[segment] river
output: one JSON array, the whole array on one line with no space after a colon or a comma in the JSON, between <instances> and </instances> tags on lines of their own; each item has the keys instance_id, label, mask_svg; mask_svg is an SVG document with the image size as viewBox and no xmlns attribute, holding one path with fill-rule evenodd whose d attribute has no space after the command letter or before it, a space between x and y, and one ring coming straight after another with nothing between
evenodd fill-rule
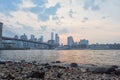
<instances>
[{"instance_id":1,"label":"river","mask_svg":"<svg viewBox=\"0 0 120 80\"><path fill-rule=\"evenodd\" d=\"M120 50L0 50L0 60L7 60L18 61L25 60L29 62L33 61L42 62L48 62L59 61L69 63L73 62L85 64L95 64L100 65L98 64L102 65L100 64L104 65L102 64L109 65L120 65Z\"/></svg>"}]
</instances>

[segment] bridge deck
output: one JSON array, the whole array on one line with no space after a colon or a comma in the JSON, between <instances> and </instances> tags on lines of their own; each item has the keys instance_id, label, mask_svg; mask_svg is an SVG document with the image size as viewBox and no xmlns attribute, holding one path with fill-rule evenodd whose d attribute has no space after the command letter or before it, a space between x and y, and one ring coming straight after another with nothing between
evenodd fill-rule
<instances>
[{"instance_id":1,"label":"bridge deck","mask_svg":"<svg viewBox=\"0 0 120 80\"><path fill-rule=\"evenodd\" d=\"M18 41L29 42L39 44L47 45L48 46L52 46L49 44L45 43L36 41L28 40L18 39L7 37L2 37L3 40L13 40Z\"/></svg>"}]
</instances>

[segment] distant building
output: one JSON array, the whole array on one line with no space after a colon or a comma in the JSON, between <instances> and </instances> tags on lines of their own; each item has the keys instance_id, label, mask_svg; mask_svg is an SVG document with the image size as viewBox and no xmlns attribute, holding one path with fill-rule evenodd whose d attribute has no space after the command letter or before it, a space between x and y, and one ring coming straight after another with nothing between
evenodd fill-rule
<instances>
[{"instance_id":1,"label":"distant building","mask_svg":"<svg viewBox=\"0 0 120 80\"><path fill-rule=\"evenodd\" d=\"M48 40L48 44L52 45L51 46L51 48L55 48L55 41L53 40Z\"/></svg>"},{"instance_id":2,"label":"distant building","mask_svg":"<svg viewBox=\"0 0 120 80\"><path fill-rule=\"evenodd\" d=\"M79 43L80 47L81 48L88 48L89 42L88 40L84 39L82 39L82 41L81 39Z\"/></svg>"},{"instance_id":3,"label":"distant building","mask_svg":"<svg viewBox=\"0 0 120 80\"><path fill-rule=\"evenodd\" d=\"M20 48L28 48L28 42L25 42L21 41L20 46ZM24 32L24 35L22 35L21 34L20 39L27 40L28 40L27 36Z\"/></svg>"},{"instance_id":4,"label":"distant building","mask_svg":"<svg viewBox=\"0 0 120 80\"><path fill-rule=\"evenodd\" d=\"M72 35L71 37L70 35L67 39L67 43L69 46L73 46L74 42Z\"/></svg>"},{"instance_id":5,"label":"distant building","mask_svg":"<svg viewBox=\"0 0 120 80\"><path fill-rule=\"evenodd\" d=\"M43 42L43 36L41 36L38 40L39 42Z\"/></svg>"},{"instance_id":6,"label":"distant building","mask_svg":"<svg viewBox=\"0 0 120 80\"><path fill-rule=\"evenodd\" d=\"M16 44L13 45L17 48L21 47L20 46L20 42L15 40L15 41L12 42ZM15 35L14 37L15 39L19 39L18 35Z\"/></svg>"},{"instance_id":7,"label":"distant building","mask_svg":"<svg viewBox=\"0 0 120 80\"><path fill-rule=\"evenodd\" d=\"M120 50L120 44L119 43L115 43L113 44L109 44L109 49Z\"/></svg>"},{"instance_id":8,"label":"distant building","mask_svg":"<svg viewBox=\"0 0 120 80\"><path fill-rule=\"evenodd\" d=\"M81 39L83 40L80 40L79 44L82 45L88 45L89 43L89 41L85 39Z\"/></svg>"},{"instance_id":9,"label":"distant building","mask_svg":"<svg viewBox=\"0 0 120 80\"><path fill-rule=\"evenodd\" d=\"M3 47L6 49L16 48L15 43L13 42L3 42Z\"/></svg>"},{"instance_id":10,"label":"distant building","mask_svg":"<svg viewBox=\"0 0 120 80\"><path fill-rule=\"evenodd\" d=\"M30 42L29 44L29 48L35 48L35 44ZM32 34L31 33L30 39L31 41L35 41L35 36Z\"/></svg>"},{"instance_id":11,"label":"distant building","mask_svg":"<svg viewBox=\"0 0 120 80\"><path fill-rule=\"evenodd\" d=\"M93 44L89 45L89 48L95 50L104 50L109 49L109 45L104 44L100 44L96 43L97 44Z\"/></svg>"},{"instance_id":12,"label":"distant building","mask_svg":"<svg viewBox=\"0 0 120 80\"><path fill-rule=\"evenodd\" d=\"M59 46L60 38L59 40L59 35L57 34L55 34L55 42L56 46Z\"/></svg>"},{"instance_id":13,"label":"distant building","mask_svg":"<svg viewBox=\"0 0 120 80\"><path fill-rule=\"evenodd\" d=\"M15 35L14 38L17 39L18 39L18 35Z\"/></svg>"},{"instance_id":14,"label":"distant building","mask_svg":"<svg viewBox=\"0 0 120 80\"><path fill-rule=\"evenodd\" d=\"M24 32L24 35L22 35L21 34L20 39L27 40L28 40L27 36Z\"/></svg>"},{"instance_id":15,"label":"distant building","mask_svg":"<svg viewBox=\"0 0 120 80\"><path fill-rule=\"evenodd\" d=\"M54 40L54 34L55 33L51 32L51 40Z\"/></svg>"},{"instance_id":16,"label":"distant building","mask_svg":"<svg viewBox=\"0 0 120 80\"><path fill-rule=\"evenodd\" d=\"M32 33L31 36L30 40L35 41L35 37Z\"/></svg>"},{"instance_id":17,"label":"distant building","mask_svg":"<svg viewBox=\"0 0 120 80\"><path fill-rule=\"evenodd\" d=\"M2 45L2 31L3 23L0 22L0 48Z\"/></svg>"}]
</instances>

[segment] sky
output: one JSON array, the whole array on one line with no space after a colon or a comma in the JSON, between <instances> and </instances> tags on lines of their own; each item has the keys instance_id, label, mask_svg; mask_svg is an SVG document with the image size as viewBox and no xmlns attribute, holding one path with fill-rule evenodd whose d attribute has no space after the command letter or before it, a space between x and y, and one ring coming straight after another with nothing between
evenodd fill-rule
<instances>
[{"instance_id":1,"label":"sky","mask_svg":"<svg viewBox=\"0 0 120 80\"><path fill-rule=\"evenodd\" d=\"M88 39L91 44L94 43L112 43L117 42L115 43L120 43L120 0L0 0L0 22L2 22L4 23L3 30L3 36L7 36L12 37L16 34L20 36L21 35L25 33L26 34L30 37L31 34L34 34L38 39L42 34L44 37L44 41L46 41L50 39L50 34L51 32L58 33L60 37L60 42L66 44L67 38L69 36L73 36L73 38L75 42L79 42L81 38L82 39Z\"/></svg>"}]
</instances>

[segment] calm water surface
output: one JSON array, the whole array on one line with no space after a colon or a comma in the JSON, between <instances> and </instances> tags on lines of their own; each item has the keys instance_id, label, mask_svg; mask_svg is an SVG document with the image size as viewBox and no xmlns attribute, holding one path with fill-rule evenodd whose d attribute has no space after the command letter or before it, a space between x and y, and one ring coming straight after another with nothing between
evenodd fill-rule
<instances>
[{"instance_id":1,"label":"calm water surface","mask_svg":"<svg viewBox=\"0 0 120 80\"><path fill-rule=\"evenodd\" d=\"M120 65L120 50L1 50L0 53L0 59L3 60L9 60L18 61L23 60L30 61L45 62L59 61L58 60L60 61L69 63L72 62L87 64L98 64L113 65Z\"/></svg>"}]
</instances>

